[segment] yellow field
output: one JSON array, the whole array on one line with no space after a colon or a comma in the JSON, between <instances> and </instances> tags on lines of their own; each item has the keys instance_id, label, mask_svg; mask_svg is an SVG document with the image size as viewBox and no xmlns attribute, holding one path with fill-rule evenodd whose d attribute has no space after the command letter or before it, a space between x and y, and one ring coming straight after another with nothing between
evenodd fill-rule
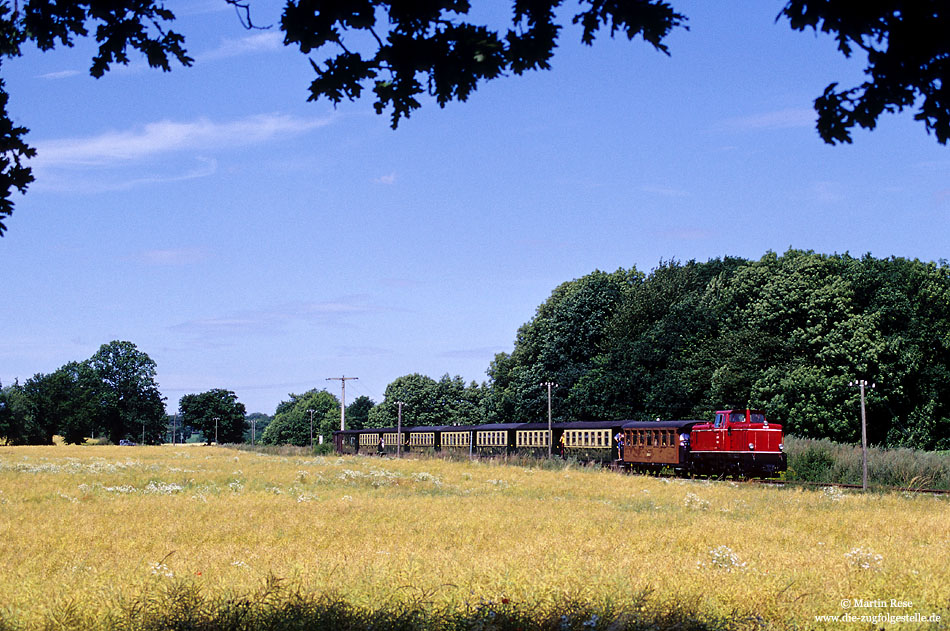
<instances>
[{"instance_id":1,"label":"yellow field","mask_svg":"<svg viewBox=\"0 0 950 631\"><path fill-rule=\"evenodd\" d=\"M312 592L331 591L358 605L404 602L459 606L486 600L549 605L572 600L632 602L646 593L649 602L678 603L719 618L756 616L778 627L831 628L862 625L815 622L818 615L883 615L950 618L950 498L929 496L873 495L638 477L587 469L543 470L481 462L382 459L374 457L280 457L208 446L0 448L0 621L42 625L70 606L92 612L114 608L124 600L167 582L194 582L205 592L249 593L273 574Z\"/></svg>"}]
</instances>

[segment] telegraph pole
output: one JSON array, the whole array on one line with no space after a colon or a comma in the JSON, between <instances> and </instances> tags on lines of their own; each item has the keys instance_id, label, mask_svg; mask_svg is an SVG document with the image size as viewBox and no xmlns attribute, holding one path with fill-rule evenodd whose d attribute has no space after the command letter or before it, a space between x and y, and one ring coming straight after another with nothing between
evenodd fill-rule
<instances>
[{"instance_id":1,"label":"telegraph pole","mask_svg":"<svg viewBox=\"0 0 950 631\"><path fill-rule=\"evenodd\" d=\"M397 401L396 404L398 406L397 429L397 457L401 458L401 447L402 445L401 428L402 408L405 403L401 401Z\"/></svg>"},{"instance_id":2,"label":"telegraph pole","mask_svg":"<svg viewBox=\"0 0 950 631\"><path fill-rule=\"evenodd\" d=\"M311 453L313 450L313 419L314 409L308 409L307 411L310 415L310 445Z\"/></svg>"},{"instance_id":3,"label":"telegraph pole","mask_svg":"<svg viewBox=\"0 0 950 631\"><path fill-rule=\"evenodd\" d=\"M853 382L849 382L849 386L854 387L860 387L862 435L862 487L863 491L867 491L868 479L867 454L866 419L865 388L869 385L865 379ZM876 388L876 384L872 383L869 388L873 389Z\"/></svg>"},{"instance_id":4,"label":"telegraph pole","mask_svg":"<svg viewBox=\"0 0 950 631\"><path fill-rule=\"evenodd\" d=\"M539 385L547 386L548 410L548 436L549 458L553 457L553 442L552 419L552 387L558 387L558 384L553 382L545 382Z\"/></svg>"},{"instance_id":5,"label":"telegraph pole","mask_svg":"<svg viewBox=\"0 0 950 631\"><path fill-rule=\"evenodd\" d=\"M325 380L337 380L341 381L341 423L340 430L345 431L345 382L348 380L358 380L358 377L348 377L342 376L338 378L328 378Z\"/></svg>"}]
</instances>

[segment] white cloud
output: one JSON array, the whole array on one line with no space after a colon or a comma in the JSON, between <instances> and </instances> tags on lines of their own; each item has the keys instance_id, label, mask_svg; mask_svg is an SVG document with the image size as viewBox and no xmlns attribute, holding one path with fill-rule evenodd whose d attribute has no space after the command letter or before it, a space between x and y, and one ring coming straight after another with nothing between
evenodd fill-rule
<instances>
[{"instance_id":1,"label":"white cloud","mask_svg":"<svg viewBox=\"0 0 950 631\"><path fill-rule=\"evenodd\" d=\"M168 249L152 249L141 252L137 257L140 261L150 265L167 266L175 266L186 265L196 263L205 259L206 255L203 250L196 248L172 248Z\"/></svg>"},{"instance_id":2,"label":"white cloud","mask_svg":"<svg viewBox=\"0 0 950 631\"><path fill-rule=\"evenodd\" d=\"M815 123L816 115L814 110L806 108L790 108L771 112L727 119L721 122L717 127L729 130L754 131L759 130L813 127Z\"/></svg>"},{"instance_id":3,"label":"white cloud","mask_svg":"<svg viewBox=\"0 0 950 631\"><path fill-rule=\"evenodd\" d=\"M67 78L83 74L77 70L62 70L64 71L52 72L39 75L39 78L51 80L55 80Z\"/></svg>"},{"instance_id":4,"label":"white cloud","mask_svg":"<svg viewBox=\"0 0 950 631\"><path fill-rule=\"evenodd\" d=\"M188 122L164 121L154 122L133 130L106 132L92 137L45 140L36 141L37 156L30 164L38 169L98 166L109 166L145 159L159 154L198 149L205 151L217 148L258 144L278 138L302 134L330 124L331 118L307 119L281 114L265 114L224 122L217 122L204 118Z\"/></svg>"},{"instance_id":5,"label":"white cloud","mask_svg":"<svg viewBox=\"0 0 950 631\"><path fill-rule=\"evenodd\" d=\"M218 47L200 54L196 56L198 62L209 62L251 54L276 51L283 48L283 38L281 32L275 30L261 32L238 39L224 39Z\"/></svg>"},{"instance_id":6,"label":"white cloud","mask_svg":"<svg viewBox=\"0 0 950 631\"><path fill-rule=\"evenodd\" d=\"M369 303L366 296L359 295L345 297L332 301L292 303L276 306L272 309L251 310L217 317L212 317L184 322L169 328L185 334L193 334L201 337L214 336L261 334L273 334L292 324L305 323L336 327L349 325L352 317L382 311L381 307Z\"/></svg>"},{"instance_id":7,"label":"white cloud","mask_svg":"<svg viewBox=\"0 0 950 631\"><path fill-rule=\"evenodd\" d=\"M378 184L389 185L393 185L396 181L397 176L395 172L387 175L384 175L374 179L373 182Z\"/></svg>"},{"instance_id":8,"label":"white cloud","mask_svg":"<svg viewBox=\"0 0 950 631\"><path fill-rule=\"evenodd\" d=\"M93 194L111 191L122 191L145 185L173 183L208 177L217 172L217 161L212 159L197 157L195 166L181 171L177 163L168 173L158 174L153 170L148 176L131 176L125 173L98 172L95 177L86 177L83 171L76 171L71 174L57 169L47 170L37 182L36 187L47 191Z\"/></svg>"}]
</instances>

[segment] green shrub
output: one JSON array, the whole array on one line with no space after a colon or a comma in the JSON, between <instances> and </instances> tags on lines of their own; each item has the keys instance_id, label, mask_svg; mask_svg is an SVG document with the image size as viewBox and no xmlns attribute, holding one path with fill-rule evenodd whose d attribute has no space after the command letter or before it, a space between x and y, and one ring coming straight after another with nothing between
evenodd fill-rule
<instances>
[{"instance_id":1,"label":"green shrub","mask_svg":"<svg viewBox=\"0 0 950 631\"><path fill-rule=\"evenodd\" d=\"M862 451L860 445L840 444L824 439L803 439L792 436L785 436L785 447L788 457L788 471L785 479L815 482L830 482L846 484L862 484ZM904 448L888 449L869 447L868 452L868 483L872 486L886 486L906 488L921 488L950 489L950 455L946 452L927 452Z\"/></svg>"}]
</instances>

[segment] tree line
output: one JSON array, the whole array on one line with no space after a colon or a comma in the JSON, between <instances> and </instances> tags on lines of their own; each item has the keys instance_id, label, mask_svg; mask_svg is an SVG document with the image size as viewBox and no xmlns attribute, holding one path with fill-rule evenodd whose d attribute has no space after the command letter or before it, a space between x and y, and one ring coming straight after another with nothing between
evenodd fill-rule
<instances>
[{"instance_id":1,"label":"tree line","mask_svg":"<svg viewBox=\"0 0 950 631\"><path fill-rule=\"evenodd\" d=\"M780 256L770 252L757 261L729 257L705 262L664 262L647 275L632 269L607 273L598 271L559 286L518 333L513 352L498 354L490 366L485 409L488 421L538 421L546 407L544 381L558 382L554 411L558 420L708 418L713 409L760 407L794 435L850 442L860 439L859 390L848 383L862 378L877 386L868 393L869 440L878 445L938 449L950 449L950 270L946 262L930 263L893 257L886 259L791 250Z\"/></svg>"},{"instance_id":2,"label":"tree line","mask_svg":"<svg viewBox=\"0 0 950 631\"><path fill-rule=\"evenodd\" d=\"M664 261L648 274L634 268L595 272L559 285L516 334L512 352L496 354L482 384L446 374L438 380L418 373L400 376L387 386L380 404L361 396L346 407L347 428L396 426L400 416L404 425L468 425L503 422L535 422L547 419L547 382L553 382L553 412L555 420L678 419L708 418L715 409L758 407L796 436L854 442L860 438L859 391L848 384L862 379L877 386L867 392L868 439L876 445L950 449L950 268L947 263L790 250L780 256L772 252L755 261L730 256L702 262ZM105 344L93 357L0 389L0 442L11 444L50 443L55 433L71 443L93 436L159 442L166 439L169 425L155 379L155 363L128 341ZM340 401L324 389L292 394L278 405L274 415L248 415L232 390L218 389L182 396L174 424L202 434L206 442L248 442L253 421L257 443L305 445L327 442L339 425Z\"/></svg>"},{"instance_id":3,"label":"tree line","mask_svg":"<svg viewBox=\"0 0 950 631\"><path fill-rule=\"evenodd\" d=\"M114 341L104 345L89 359L79 362L70 362L52 373L35 375L22 384L16 383L0 390L0 442L14 445L31 444L51 444L55 435L61 435L67 443L83 443L87 437L104 436L117 445L121 440L134 439L146 443L162 442L166 429L164 400L155 381L156 363L131 342Z\"/></svg>"}]
</instances>

